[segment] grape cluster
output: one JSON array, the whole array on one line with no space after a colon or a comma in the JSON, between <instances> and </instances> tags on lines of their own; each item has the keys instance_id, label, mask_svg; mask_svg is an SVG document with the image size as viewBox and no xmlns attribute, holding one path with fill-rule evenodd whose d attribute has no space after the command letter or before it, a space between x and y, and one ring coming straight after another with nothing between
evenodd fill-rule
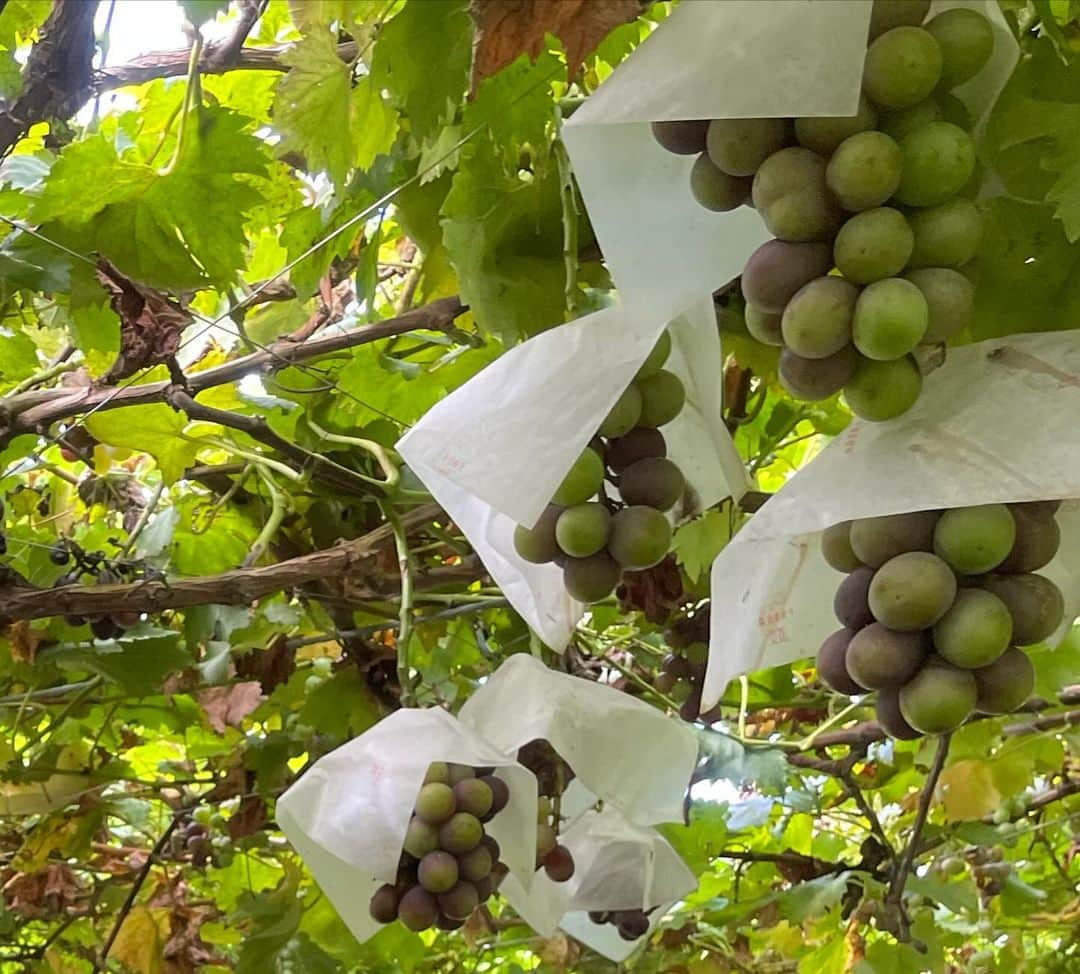
<instances>
[{"instance_id":1,"label":"grape cluster","mask_svg":"<svg viewBox=\"0 0 1080 974\"><path fill-rule=\"evenodd\" d=\"M515 551L526 561L539 564L553 562L562 567L565 590L579 602L592 603L610 597L626 572L639 572L657 565L668 554L673 530L666 513L683 498L687 483L678 466L668 458L665 439L659 428L674 420L685 404L685 391L679 376L663 368L671 349L671 337L665 332L602 424L596 436L568 472L534 527L518 526L514 534ZM607 496L605 481L617 488L619 500Z\"/></svg>"},{"instance_id":2,"label":"grape cluster","mask_svg":"<svg viewBox=\"0 0 1080 974\"><path fill-rule=\"evenodd\" d=\"M493 819L509 802L508 786L488 770L458 764L437 762L430 765L409 821L395 883L381 885L371 898L369 910L373 919L385 925L399 919L409 930L420 931L434 927L444 931L460 929L471 913L493 893L507 868L499 861L500 847L494 838L485 834L484 825Z\"/></svg>"},{"instance_id":3,"label":"grape cluster","mask_svg":"<svg viewBox=\"0 0 1080 974\"><path fill-rule=\"evenodd\" d=\"M691 193L707 209L724 212L746 203L756 208L773 237L750 256L741 277L748 333L759 342L780 347L779 379L797 400L820 401L842 391L852 412L866 420L884 421L904 413L919 397L923 379L913 353L918 346L941 344L967 326L973 311L974 287L968 272L981 238L981 217L970 197L977 188L976 157L968 112L950 90L976 75L991 57L994 30L983 15L966 7L943 11L921 26L931 0L901 3L876 0L858 110L855 116L656 122L652 128L658 141L673 153L699 153L690 174Z\"/></svg>"},{"instance_id":4,"label":"grape cluster","mask_svg":"<svg viewBox=\"0 0 1080 974\"><path fill-rule=\"evenodd\" d=\"M116 584L126 580L153 577L155 572L138 562L110 561L103 551L86 551L72 539L61 539L49 549L49 558L56 566L70 566L66 572L57 578L53 584L54 588L81 584L87 578L100 585ZM137 625L140 620L140 612L132 610L115 609L107 613L87 618L76 615L65 616L65 622L72 626L80 626L88 624L94 637L102 640L118 638L127 629Z\"/></svg>"},{"instance_id":5,"label":"grape cluster","mask_svg":"<svg viewBox=\"0 0 1080 974\"><path fill-rule=\"evenodd\" d=\"M538 738L519 748L517 761L534 773L538 783L538 813L536 851L536 870L543 869L548 878L554 882L566 882L574 876L575 865L571 851L558 841L562 822L561 807L562 796L574 777L574 772L547 741Z\"/></svg>"},{"instance_id":6,"label":"grape cluster","mask_svg":"<svg viewBox=\"0 0 1080 974\"><path fill-rule=\"evenodd\" d=\"M592 922L599 925L609 924L615 926L621 938L628 941L634 941L645 935L648 931L650 922L649 915L653 910L630 909L613 911L591 911L587 914Z\"/></svg>"},{"instance_id":7,"label":"grape cluster","mask_svg":"<svg viewBox=\"0 0 1080 974\"><path fill-rule=\"evenodd\" d=\"M226 826L224 817L208 806L199 806L179 824L170 837L170 851L172 858L178 861L188 860L196 869L203 869L213 861L220 866L227 863L220 861L220 852L228 842L228 837L223 832ZM222 834L216 837L212 834L216 830Z\"/></svg>"},{"instance_id":8,"label":"grape cluster","mask_svg":"<svg viewBox=\"0 0 1080 974\"><path fill-rule=\"evenodd\" d=\"M679 714L686 721L700 721L708 725L720 719L719 703L705 714L700 713L704 680L707 667L710 611L707 605L679 619L671 625L665 634L665 640L670 651L662 660L660 672L653 680L653 687L680 703Z\"/></svg>"},{"instance_id":9,"label":"grape cluster","mask_svg":"<svg viewBox=\"0 0 1080 974\"><path fill-rule=\"evenodd\" d=\"M1055 515L1060 502L1045 501L924 511L843 522L824 531L822 553L832 567L847 574L835 593L834 611L843 628L826 638L817 656L818 675L832 689L848 695L877 690L877 719L887 733L900 740L947 732L961 725L972 713L1005 714L1025 704L1034 686L1034 666L1021 648L1044 640L1060 625L1065 611L1062 593L1052 581L1036 573L1054 558L1061 539Z\"/></svg>"}]
</instances>

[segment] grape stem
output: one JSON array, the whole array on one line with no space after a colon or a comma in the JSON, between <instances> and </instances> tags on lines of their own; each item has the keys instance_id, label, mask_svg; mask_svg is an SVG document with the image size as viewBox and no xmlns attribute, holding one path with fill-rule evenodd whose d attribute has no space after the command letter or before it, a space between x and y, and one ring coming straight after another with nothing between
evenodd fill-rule
<instances>
[{"instance_id":1,"label":"grape stem","mask_svg":"<svg viewBox=\"0 0 1080 974\"><path fill-rule=\"evenodd\" d=\"M396 643L397 649L397 674L400 687L400 700L403 707L413 706L413 685L408 658L414 618L412 556L409 548L407 536L399 516L392 503L385 500L379 500L379 506L393 533L397 553L401 585L401 593L399 611L399 626Z\"/></svg>"},{"instance_id":2,"label":"grape stem","mask_svg":"<svg viewBox=\"0 0 1080 974\"><path fill-rule=\"evenodd\" d=\"M944 768L951 739L951 734L944 734L939 739L937 750L923 789L912 831L901 857L895 866L885 904L894 907L897 911L898 927L898 940L911 941L910 923L902 903L902 896L907 879L911 872L939 778Z\"/></svg>"}]
</instances>

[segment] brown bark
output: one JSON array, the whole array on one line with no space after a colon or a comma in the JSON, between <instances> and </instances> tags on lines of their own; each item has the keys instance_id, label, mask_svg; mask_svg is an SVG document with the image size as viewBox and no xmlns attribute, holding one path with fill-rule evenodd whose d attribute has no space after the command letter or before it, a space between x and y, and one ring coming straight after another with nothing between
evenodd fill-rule
<instances>
[{"instance_id":1,"label":"brown bark","mask_svg":"<svg viewBox=\"0 0 1080 974\"><path fill-rule=\"evenodd\" d=\"M443 298L394 318L370 326L308 342L297 342L288 337L280 339L264 349L214 368L190 374L187 388L193 395L210 388L238 380L247 375L268 372L324 355L416 330L445 330L467 309L457 296ZM0 428L0 445L7 444L15 435L46 429L55 422L95 410L111 409L164 401L172 381L163 380L120 388L90 387L35 390L0 400L0 422L7 421L7 429Z\"/></svg>"},{"instance_id":2,"label":"brown bark","mask_svg":"<svg viewBox=\"0 0 1080 974\"><path fill-rule=\"evenodd\" d=\"M52 11L42 27L40 38L31 50L23 73L20 93L0 114L0 156L6 155L34 124L56 118L65 119L73 115L92 94L92 61L95 51L94 20L98 4L97 0L56 0Z\"/></svg>"},{"instance_id":3,"label":"brown bark","mask_svg":"<svg viewBox=\"0 0 1080 974\"><path fill-rule=\"evenodd\" d=\"M103 68L97 72L93 80L94 88L98 93L130 85L139 85L156 79L187 75L190 52L187 48L146 54L124 64ZM289 68L282 58L291 45L280 45L258 48L242 48L238 51L225 51L228 42L207 45L200 61L200 70L206 74L218 74L233 70L244 70L285 72ZM338 45L338 54L344 62L353 60L357 53L357 42L350 41Z\"/></svg>"},{"instance_id":4,"label":"brown bark","mask_svg":"<svg viewBox=\"0 0 1080 974\"><path fill-rule=\"evenodd\" d=\"M247 604L272 593L294 589L328 578L379 576L379 588L350 587L349 596L356 600L385 598L396 589L397 576L383 580L374 561L383 547L393 544L392 529L385 523L361 537L268 566L232 570L215 575L169 581L142 581L131 584L95 585L74 585L48 589L13 587L0 590L0 619L7 621L42 618L59 615L92 616L117 611L158 612L207 604ZM475 579L483 574L483 567L473 558L461 565L432 570L418 576L415 585L421 590ZM408 512L401 518L407 531L413 531L440 516L441 508L431 503Z\"/></svg>"}]
</instances>

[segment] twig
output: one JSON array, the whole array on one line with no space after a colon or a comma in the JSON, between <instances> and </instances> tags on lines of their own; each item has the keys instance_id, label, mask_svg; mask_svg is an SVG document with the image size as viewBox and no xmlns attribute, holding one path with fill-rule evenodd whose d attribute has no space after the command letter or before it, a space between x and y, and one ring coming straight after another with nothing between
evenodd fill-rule
<instances>
[{"instance_id":1,"label":"twig","mask_svg":"<svg viewBox=\"0 0 1080 974\"><path fill-rule=\"evenodd\" d=\"M74 371L79 368L79 364L64 360L26 378L9 390L8 396L12 396L25 392L45 383L59 375Z\"/></svg>"},{"instance_id":2,"label":"twig","mask_svg":"<svg viewBox=\"0 0 1080 974\"><path fill-rule=\"evenodd\" d=\"M135 878L131 889L120 910L95 964L95 971L108 971L106 961L123 924L134 905L136 899L157 857L161 854L179 823L179 818L174 816L169 825L154 845L145 863Z\"/></svg>"},{"instance_id":3,"label":"twig","mask_svg":"<svg viewBox=\"0 0 1080 974\"><path fill-rule=\"evenodd\" d=\"M379 481L365 477L364 479L390 490L397 485L400 479L400 471L383 445L372 440L341 434L330 433L318 425L311 417L307 416L304 421L313 432L325 441L355 447L368 453L374 457L384 475L385 480Z\"/></svg>"},{"instance_id":4,"label":"twig","mask_svg":"<svg viewBox=\"0 0 1080 974\"><path fill-rule=\"evenodd\" d=\"M863 816L868 821L871 831L891 857L895 858L895 850L885 832L876 813L870 804L865 794L859 786L852 773L850 765L842 762L839 777L846 787L850 795L858 806Z\"/></svg>"},{"instance_id":5,"label":"twig","mask_svg":"<svg viewBox=\"0 0 1080 974\"><path fill-rule=\"evenodd\" d=\"M397 554L401 584L401 594L397 640L397 672L401 695L401 706L410 707L413 701L413 689L409 663L409 643L411 639L413 618L413 581L412 558L409 548L407 534L391 501L383 501L379 505L393 533Z\"/></svg>"},{"instance_id":6,"label":"twig","mask_svg":"<svg viewBox=\"0 0 1080 974\"><path fill-rule=\"evenodd\" d=\"M148 523L159 502L165 487L164 482L158 482L147 504L140 513L137 521L116 558L120 559L126 559L133 548L135 543Z\"/></svg>"},{"instance_id":7,"label":"twig","mask_svg":"<svg viewBox=\"0 0 1080 974\"><path fill-rule=\"evenodd\" d=\"M900 921L900 929L906 939L910 939L910 932L905 910L902 903L903 890L912 869L938 781L944 767L952 734L945 734L940 737L933 762L924 785L912 831L901 857L896 863L885 902L896 908Z\"/></svg>"}]
</instances>

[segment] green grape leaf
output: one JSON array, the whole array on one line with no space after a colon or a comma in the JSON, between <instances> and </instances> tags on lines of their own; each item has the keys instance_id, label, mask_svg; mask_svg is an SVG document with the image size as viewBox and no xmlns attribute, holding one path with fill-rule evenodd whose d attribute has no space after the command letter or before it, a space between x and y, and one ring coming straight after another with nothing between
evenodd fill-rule
<instances>
[{"instance_id":1,"label":"green grape leaf","mask_svg":"<svg viewBox=\"0 0 1080 974\"><path fill-rule=\"evenodd\" d=\"M230 0L178 0L189 22L197 27L201 27L204 23L214 20L218 14L224 11L228 8Z\"/></svg>"},{"instance_id":2,"label":"green grape leaf","mask_svg":"<svg viewBox=\"0 0 1080 974\"><path fill-rule=\"evenodd\" d=\"M368 168L378 155L389 150L396 136L398 121L396 113L388 105L371 75L363 77L354 86L350 68L338 55L334 36L329 30L315 29L283 56L290 69L278 86L273 109L274 125L283 136L277 154L298 153L310 171L325 170L334 182L341 182L353 168Z\"/></svg>"},{"instance_id":3,"label":"green grape leaf","mask_svg":"<svg viewBox=\"0 0 1080 974\"><path fill-rule=\"evenodd\" d=\"M163 681L170 674L192 664L193 659L181 642L180 634L173 630L149 627L131 631L116 640L95 641L90 648L60 649L50 654L51 661L62 668L83 672L95 673L123 688L124 692L137 697L147 696L160 690Z\"/></svg>"},{"instance_id":4,"label":"green grape leaf","mask_svg":"<svg viewBox=\"0 0 1080 974\"><path fill-rule=\"evenodd\" d=\"M692 582L696 582L708 572L714 560L730 539L731 517L728 509L709 510L700 517L688 522L677 529L674 535L672 547L679 563Z\"/></svg>"},{"instance_id":5,"label":"green grape leaf","mask_svg":"<svg viewBox=\"0 0 1080 974\"><path fill-rule=\"evenodd\" d=\"M254 895L248 894L241 896L236 915L253 921L253 928L244 938L235 969L238 974L262 974L276 970L279 956L296 934L303 916L303 902L297 894L300 877L299 871L289 868L276 889Z\"/></svg>"},{"instance_id":6,"label":"green grape leaf","mask_svg":"<svg viewBox=\"0 0 1080 974\"><path fill-rule=\"evenodd\" d=\"M147 452L156 459L166 483L174 483L182 477L185 469L194 463L199 447L198 442L184 436L183 431L187 425L186 418L180 413L161 403L122 410L97 411L86 418L86 426L96 439L109 445Z\"/></svg>"}]
</instances>

